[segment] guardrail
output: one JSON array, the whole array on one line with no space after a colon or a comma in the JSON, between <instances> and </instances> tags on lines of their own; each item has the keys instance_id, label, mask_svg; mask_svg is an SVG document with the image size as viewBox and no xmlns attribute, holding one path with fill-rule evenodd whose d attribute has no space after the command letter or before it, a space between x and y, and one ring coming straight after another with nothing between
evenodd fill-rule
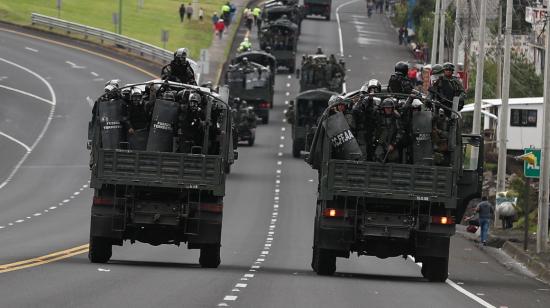
<instances>
[{"instance_id":1,"label":"guardrail","mask_svg":"<svg viewBox=\"0 0 550 308\"><path fill-rule=\"evenodd\" d=\"M42 25L47 27L51 30L54 28L60 29L67 32L67 34L76 33L82 34L86 40L90 37L98 38L101 43L110 42L116 46L126 49L130 53L134 53L158 63L167 64L173 59L173 52L153 45L105 30L76 23L36 13L31 13L31 19L32 25ZM197 82L199 82L200 76L200 68L197 62L188 59L195 73Z\"/></svg>"}]
</instances>

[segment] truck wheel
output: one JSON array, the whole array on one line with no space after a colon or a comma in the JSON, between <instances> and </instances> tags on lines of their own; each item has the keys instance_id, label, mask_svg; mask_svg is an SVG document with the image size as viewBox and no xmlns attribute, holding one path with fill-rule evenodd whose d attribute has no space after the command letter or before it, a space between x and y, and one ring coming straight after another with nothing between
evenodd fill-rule
<instances>
[{"instance_id":1,"label":"truck wheel","mask_svg":"<svg viewBox=\"0 0 550 308\"><path fill-rule=\"evenodd\" d=\"M424 258L421 272L423 276L427 279L432 282L445 282L448 277L448 258L434 257L430 257L428 258Z\"/></svg>"},{"instance_id":2,"label":"truck wheel","mask_svg":"<svg viewBox=\"0 0 550 308\"><path fill-rule=\"evenodd\" d=\"M248 146L253 146L255 142L255 139L256 138L252 137L248 139Z\"/></svg>"},{"instance_id":3,"label":"truck wheel","mask_svg":"<svg viewBox=\"0 0 550 308\"><path fill-rule=\"evenodd\" d=\"M314 255L313 259L316 263L312 267L316 268L316 272L318 275L327 276L333 275L336 270L336 258L335 254L328 250L316 248L314 251Z\"/></svg>"},{"instance_id":4,"label":"truck wheel","mask_svg":"<svg viewBox=\"0 0 550 308\"><path fill-rule=\"evenodd\" d=\"M266 116L262 117L262 124L268 124L269 122L269 117L267 114Z\"/></svg>"},{"instance_id":5,"label":"truck wheel","mask_svg":"<svg viewBox=\"0 0 550 308\"><path fill-rule=\"evenodd\" d=\"M202 268L217 268L221 262L220 255L220 245L218 244L211 244L207 245L203 245L200 249L200 253L199 264L200 264Z\"/></svg>"},{"instance_id":6,"label":"truck wheel","mask_svg":"<svg viewBox=\"0 0 550 308\"><path fill-rule=\"evenodd\" d=\"M88 257L89 261L93 263L104 263L108 262L112 255L112 245L108 239L99 237L91 237L90 239Z\"/></svg>"},{"instance_id":7,"label":"truck wheel","mask_svg":"<svg viewBox=\"0 0 550 308\"><path fill-rule=\"evenodd\" d=\"M294 140L292 146L292 151L293 157L298 158L300 158L301 152L302 147L301 147L299 142L297 141L299 140Z\"/></svg>"},{"instance_id":8,"label":"truck wheel","mask_svg":"<svg viewBox=\"0 0 550 308\"><path fill-rule=\"evenodd\" d=\"M226 174L230 174L231 170L231 164L227 163L224 166L224 173Z\"/></svg>"}]
</instances>

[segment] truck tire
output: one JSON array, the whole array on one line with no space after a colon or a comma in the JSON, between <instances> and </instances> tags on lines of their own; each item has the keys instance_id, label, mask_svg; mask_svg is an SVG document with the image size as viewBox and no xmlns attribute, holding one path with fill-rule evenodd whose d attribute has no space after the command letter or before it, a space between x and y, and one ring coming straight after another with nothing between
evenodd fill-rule
<instances>
[{"instance_id":1,"label":"truck tire","mask_svg":"<svg viewBox=\"0 0 550 308\"><path fill-rule=\"evenodd\" d=\"M293 140L292 149L292 151L293 157L298 158L300 158L301 154L302 147L300 142L297 140Z\"/></svg>"},{"instance_id":2,"label":"truck tire","mask_svg":"<svg viewBox=\"0 0 550 308\"><path fill-rule=\"evenodd\" d=\"M423 263L421 271L422 275L431 282L445 282L448 277L448 258L438 257L427 257L423 259Z\"/></svg>"},{"instance_id":3,"label":"truck tire","mask_svg":"<svg viewBox=\"0 0 550 308\"><path fill-rule=\"evenodd\" d=\"M268 124L269 122L269 115L262 117L262 124Z\"/></svg>"},{"instance_id":4,"label":"truck tire","mask_svg":"<svg viewBox=\"0 0 550 308\"><path fill-rule=\"evenodd\" d=\"M256 138L252 137L248 139L248 146L253 146L255 142L255 139Z\"/></svg>"},{"instance_id":5,"label":"truck tire","mask_svg":"<svg viewBox=\"0 0 550 308\"><path fill-rule=\"evenodd\" d=\"M227 163L224 166L224 173L226 174L230 174L231 170L231 164Z\"/></svg>"},{"instance_id":6,"label":"truck tire","mask_svg":"<svg viewBox=\"0 0 550 308\"><path fill-rule=\"evenodd\" d=\"M221 262L220 253L220 244L209 244L207 245L203 245L200 249L200 253L199 264L200 264L202 268L217 268Z\"/></svg>"},{"instance_id":7,"label":"truck tire","mask_svg":"<svg viewBox=\"0 0 550 308\"><path fill-rule=\"evenodd\" d=\"M331 20L331 18L330 14L329 14L325 16L326 20L329 21Z\"/></svg>"},{"instance_id":8,"label":"truck tire","mask_svg":"<svg viewBox=\"0 0 550 308\"><path fill-rule=\"evenodd\" d=\"M99 237L90 237L89 249L88 256L89 261L93 263L107 263L112 255L112 245L108 239Z\"/></svg>"},{"instance_id":9,"label":"truck tire","mask_svg":"<svg viewBox=\"0 0 550 308\"><path fill-rule=\"evenodd\" d=\"M313 252L312 265L318 275L329 276L333 275L336 270L336 255L329 250L314 248Z\"/></svg>"}]
</instances>

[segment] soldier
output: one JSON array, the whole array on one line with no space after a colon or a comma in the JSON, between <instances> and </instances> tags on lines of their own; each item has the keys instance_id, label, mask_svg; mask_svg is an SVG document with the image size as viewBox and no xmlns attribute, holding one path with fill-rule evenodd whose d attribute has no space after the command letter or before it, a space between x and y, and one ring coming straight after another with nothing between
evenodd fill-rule
<instances>
[{"instance_id":1,"label":"soldier","mask_svg":"<svg viewBox=\"0 0 550 308\"><path fill-rule=\"evenodd\" d=\"M107 82L106 83L104 89L104 94L101 95L94 103L92 110L92 123L96 123L95 122L97 118L98 110L98 103L104 101L108 101L112 99L116 99L121 97L121 94L119 88L120 80L118 79L114 79Z\"/></svg>"},{"instance_id":2,"label":"soldier","mask_svg":"<svg viewBox=\"0 0 550 308\"><path fill-rule=\"evenodd\" d=\"M466 96L465 91L461 82L457 77L453 76L454 70L454 65L448 62L443 65L443 76L439 77L435 82L432 87L430 91L434 94L434 98L438 100L447 107L452 108L452 103L454 96L459 97L459 104L458 109L459 111L463 108L465 96ZM450 116L449 111L446 115Z\"/></svg>"},{"instance_id":3,"label":"soldier","mask_svg":"<svg viewBox=\"0 0 550 308\"><path fill-rule=\"evenodd\" d=\"M377 115L378 105L376 101L380 99L372 96L372 94L381 93L382 88L380 82L375 79L371 79L361 87L360 91L362 92L361 98L353 107L352 112L355 124L354 133L357 137L357 140L362 151L365 155L367 160L371 161L374 160L374 152L375 148L374 143L374 132L378 126L376 122L380 119Z\"/></svg>"},{"instance_id":4,"label":"soldier","mask_svg":"<svg viewBox=\"0 0 550 308\"><path fill-rule=\"evenodd\" d=\"M162 68L161 73L161 79L171 81L185 83L183 84L197 85L194 72L191 66L187 60L188 51L187 48L179 48L174 54L174 59L167 65Z\"/></svg>"},{"instance_id":5,"label":"soldier","mask_svg":"<svg viewBox=\"0 0 550 308\"><path fill-rule=\"evenodd\" d=\"M401 161L401 152L403 139L405 134L400 115L396 109L396 102L394 98L387 98L380 104L377 123L378 127L378 131L376 134L376 147L374 155L376 160L383 163L388 162L392 162L396 163Z\"/></svg>"},{"instance_id":6,"label":"soldier","mask_svg":"<svg viewBox=\"0 0 550 308\"><path fill-rule=\"evenodd\" d=\"M243 52L250 51L252 47L252 45L249 40L246 36L240 44L238 48L238 52Z\"/></svg>"},{"instance_id":7,"label":"soldier","mask_svg":"<svg viewBox=\"0 0 550 308\"><path fill-rule=\"evenodd\" d=\"M316 54L318 55L322 55L323 53L322 49L319 45L317 48Z\"/></svg>"},{"instance_id":8,"label":"soldier","mask_svg":"<svg viewBox=\"0 0 550 308\"><path fill-rule=\"evenodd\" d=\"M410 94L414 88L413 84L407 77L409 67L406 62L401 61L396 63L395 68L395 73L391 75L390 79L388 83L388 92L393 93L397 93Z\"/></svg>"},{"instance_id":9,"label":"soldier","mask_svg":"<svg viewBox=\"0 0 550 308\"><path fill-rule=\"evenodd\" d=\"M143 103L143 95L142 91L138 88L132 88L129 95L129 103L127 106L126 111L127 115L126 120L126 125L128 129L128 134L133 135L136 130L144 129L148 128L150 120L146 111L145 106Z\"/></svg>"}]
</instances>

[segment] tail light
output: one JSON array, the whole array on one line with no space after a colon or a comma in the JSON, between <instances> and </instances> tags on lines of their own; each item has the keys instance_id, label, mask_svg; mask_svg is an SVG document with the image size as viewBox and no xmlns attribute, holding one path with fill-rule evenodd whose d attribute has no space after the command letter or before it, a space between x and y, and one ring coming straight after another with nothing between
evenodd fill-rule
<instances>
[{"instance_id":1,"label":"tail light","mask_svg":"<svg viewBox=\"0 0 550 308\"><path fill-rule=\"evenodd\" d=\"M222 213L223 209L223 204L211 203L201 203L200 208L201 211L216 213Z\"/></svg>"},{"instance_id":2,"label":"tail light","mask_svg":"<svg viewBox=\"0 0 550 308\"><path fill-rule=\"evenodd\" d=\"M259 104L259 108L263 109L267 109L270 108L271 104L268 102L264 101Z\"/></svg>"},{"instance_id":3,"label":"tail light","mask_svg":"<svg viewBox=\"0 0 550 308\"><path fill-rule=\"evenodd\" d=\"M93 205L112 205L114 204L114 200L111 198L102 197L94 196L93 199Z\"/></svg>"},{"instance_id":4,"label":"tail light","mask_svg":"<svg viewBox=\"0 0 550 308\"><path fill-rule=\"evenodd\" d=\"M431 219L431 223L433 224L448 225L455 224L454 218L453 217L443 216L432 216Z\"/></svg>"},{"instance_id":5,"label":"tail light","mask_svg":"<svg viewBox=\"0 0 550 308\"><path fill-rule=\"evenodd\" d=\"M333 218L338 217L344 217L345 215L345 211L341 209L330 208L326 208L323 212L323 216L325 217L329 217Z\"/></svg>"}]
</instances>

